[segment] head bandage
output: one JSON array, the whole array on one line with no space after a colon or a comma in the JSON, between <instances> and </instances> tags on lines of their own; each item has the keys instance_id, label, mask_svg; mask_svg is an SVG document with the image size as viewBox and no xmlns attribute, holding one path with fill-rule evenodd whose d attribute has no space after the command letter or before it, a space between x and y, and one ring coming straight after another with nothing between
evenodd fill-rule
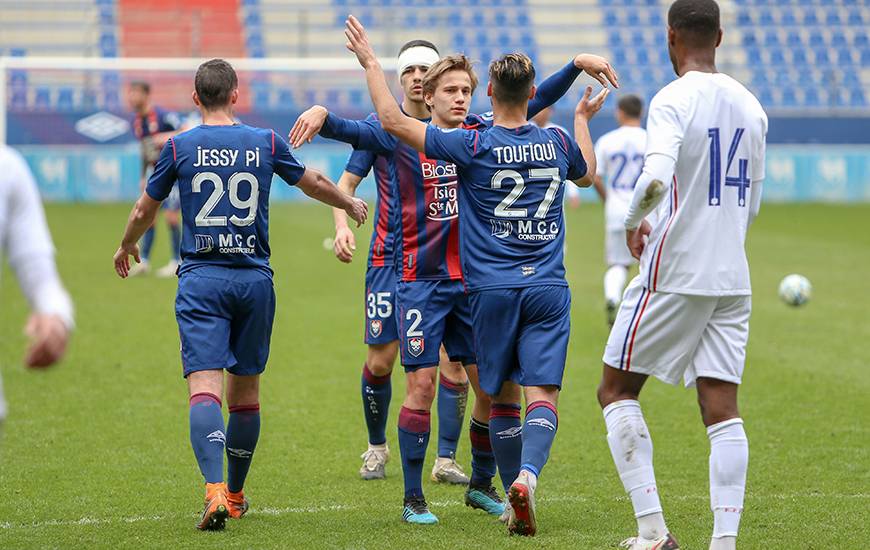
<instances>
[{"instance_id":1,"label":"head bandage","mask_svg":"<svg viewBox=\"0 0 870 550\"><path fill-rule=\"evenodd\" d=\"M398 58L398 75L401 76L407 68L414 66L423 66L427 68L437 62L440 58L437 52L431 48L424 46L414 46L403 51Z\"/></svg>"}]
</instances>

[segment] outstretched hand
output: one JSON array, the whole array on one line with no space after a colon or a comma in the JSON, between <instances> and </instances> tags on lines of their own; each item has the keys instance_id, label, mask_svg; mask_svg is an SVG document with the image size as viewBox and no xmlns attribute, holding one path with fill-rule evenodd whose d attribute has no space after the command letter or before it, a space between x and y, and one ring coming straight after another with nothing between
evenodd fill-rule
<instances>
[{"instance_id":1,"label":"outstretched hand","mask_svg":"<svg viewBox=\"0 0 870 550\"><path fill-rule=\"evenodd\" d=\"M345 35L348 41L346 44L347 49L355 54L360 64L363 68L367 68L378 62L370 43L364 27L354 15L349 15L346 21Z\"/></svg>"},{"instance_id":2,"label":"outstretched hand","mask_svg":"<svg viewBox=\"0 0 870 550\"><path fill-rule=\"evenodd\" d=\"M130 246L121 245L116 252L113 259L116 272L121 278L125 278L129 275L130 265L129 256L132 255L137 263L141 263L138 244L134 244Z\"/></svg>"},{"instance_id":3,"label":"outstretched hand","mask_svg":"<svg viewBox=\"0 0 870 550\"><path fill-rule=\"evenodd\" d=\"M598 81L602 86L607 87L608 83L615 88L619 88L618 79L618 75L607 60L603 57L591 54L580 54L575 57L574 63L577 68L582 70Z\"/></svg>"},{"instance_id":4,"label":"outstretched hand","mask_svg":"<svg viewBox=\"0 0 870 550\"><path fill-rule=\"evenodd\" d=\"M351 201L345 209L345 211L349 217L355 221L358 227L366 222L368 211L368 206L366 202L359 198L351 197Z\"/></svg>"},{"instance_id":5,"label":"outstretched hand","mask_svg":"<svg viewBox=\"0 0 870 550\"><path fill-rule=\"evenodd\" d=\"M315 105L301 114L297 119L288 136L288 140L293 148L298 148L306 143L310 143L314 137L322 128L328 114L328 110L324 107L319 105Z\"/></svg>"},{"instance_id":6,"label":"outstretched hand","mask_svg":"<svg viewBox=\"0 0 870 550\"><path fill-rule=\"evenodd\" d=\"M606 99L610 92L610 88L604 88L594 97L590 98L592 91L592 86L587 86L583 95L577 105L575 111L575 115L583 118L588 121L601 109Z\"/></svg>"}]
</instances>

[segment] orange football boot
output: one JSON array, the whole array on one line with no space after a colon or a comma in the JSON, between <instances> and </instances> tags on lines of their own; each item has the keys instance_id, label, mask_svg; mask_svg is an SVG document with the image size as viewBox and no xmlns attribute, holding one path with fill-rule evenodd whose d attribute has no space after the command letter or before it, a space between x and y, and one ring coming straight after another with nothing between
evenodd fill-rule
<instances>
[{"instance_id":1,"label":"orange football boot","mask_svg":"<svg viewBox=\"0 0 870 550\"><path fill-rule=\"evenodd\" d=\"M236 493L228 491L227 496L229 516L234 519L239 519L249 510L249 502L244 496L243 490Z\"/></svg>"},{"instance_id":2,"label":"orange football boot","mask_svg":"<svg viewBox=\"0 0 870 550\"><path fill-rule=\"evenodd\" d=\"M226 484L222 482L220 483L207 483L206 488L205 507L202 515L196 527L201 530L220 530L224 529L226 520L229 514L229 506L227 498L227 491Z\"/></svg>"}]
</instances>

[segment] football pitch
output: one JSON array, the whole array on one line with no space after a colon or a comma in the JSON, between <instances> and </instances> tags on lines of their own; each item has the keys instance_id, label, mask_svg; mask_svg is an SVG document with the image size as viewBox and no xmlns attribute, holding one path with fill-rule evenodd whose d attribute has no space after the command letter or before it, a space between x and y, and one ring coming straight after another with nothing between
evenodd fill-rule
<instances>
[{"instance_id":1,"label":"football pitch","mask_svg":"<svg viewBox=\"0 0 870 550\"><path fill-rule=\"evenodd\" d=\"M242 521L230 521L225 532L199 533L193 526L202 506L203 486L188 440L186 385L182 379L174 311L175 281L147 277L121 281L110 263L131 205L48 205L47 214L58 250L59 269L77 307L77 328L67 360L53 371L33 372L21 366L25 341L21 333L27 309L8 268L3 275L0 362L10 411L0 447L0 548L386 548L611 548L634 532L633 514L611 460L595 392L607 333L601 285L604 267L602 211L595 203L568 212L567 264L573 297L572 339L560 407L559 433L537 491L539 532L535 539L509 538L502 523L463 505L463 488L423 483L438 526L409 526L401 523L402 481L395 422L405 388L401 368L395 369L388 439L393 453L385 481L362 482L357 473L366 442L359 390L363 359L363 278L369 225L358 231L357 257L352 265L340 264L322 242L333 234L330 211L320 205L278 204L272 207L270 233L278 304L270 361L262 383L262 432L245 489L253 509ZM740 403L750 443L750 468L739 545L745 549L803 548L841 549L865 546L870 522L870 302L866 288L870 265L870 205L765 205L748 236L754 291L748 359ZM654 442L657 479L668 525L685 549L706 549L712 524L708 493L708 442L692 391L650 381L641 399ZM814 298L804 308L791 309L776 298L779 279L791 272L804 274L814 283ZM162 265L168 257L167 229L160 221L154 265ZM467 427L460 442L458 461L470 472ZM434 419L426 475L436 455L436 423Z\"/></svg>"}]
</instances>

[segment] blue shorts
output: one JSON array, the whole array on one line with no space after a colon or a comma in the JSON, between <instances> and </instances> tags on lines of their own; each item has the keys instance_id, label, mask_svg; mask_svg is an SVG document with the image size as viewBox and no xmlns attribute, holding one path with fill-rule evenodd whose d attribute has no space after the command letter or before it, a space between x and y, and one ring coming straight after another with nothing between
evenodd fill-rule
<instances>
[{"instance_id":1,"label":"blue shorts","mask_svg":"<svg viewBox=\"0 0 870 550\"><path fill-rule=\"evenodd\" d=\"M397 323L395 314L396 278L395 268L391 266L385 267L368 267L365 278L366 292L366 310L365 343L369 345L376 345L389 343L398 339Z\"/></svg>"},{"instance_id":2,"label":"blue shorts","mask_svg":"<svg viewBox=\"0 0 870 550\"><path fill-rule=\"evenodd\" d=\"M222 369L239 376L260 374L264 371L269 354L276 300L271 277L256 269L237 269L214 266L202 266L183 272L179 279L176 300L176 317L179 327L182 361L185 378L194 371Z\"/></svg>"},{"instance_id":3,"label":"blue shorts","mask_svg":"<svg viewBox=\"0 0 870 550\"><path fill-rule=\"evenodd\" d=\"M180 196L179 188L177 183L173 185L173 186L169 194L165 200L161 204L161 209L168 210L177 211L181 209Z\"/></svg>"},{"instance_id":4,"label":"blue shorts","mask_svg":"<svg viewBox=\"0 0 870 550\"><path fill-rule=\"evenodd\" d=\"M470 294L475 344L478 354L478 371L482 388L488 395L497 395L501 390L503 383L510 380L523 386L561 386L566 361L570 329L570 316L571 296L568 286L552 286L484 290Z\"/></svg>"},{"instance_id":5,"label":"blue shorts","mask_svg":"<svg viewBox=\"0 0 870 550\"><path fill-rule=\"evenodd\" d=\"M464 284L461 280L397 282L396 298L401 346L401 362L407 372L422 367L438 366L440 360L440 348L442 343L451 361L457 361L467 365L476 363L472 333L470 308Z\"/></svg>"}]
</instances>

